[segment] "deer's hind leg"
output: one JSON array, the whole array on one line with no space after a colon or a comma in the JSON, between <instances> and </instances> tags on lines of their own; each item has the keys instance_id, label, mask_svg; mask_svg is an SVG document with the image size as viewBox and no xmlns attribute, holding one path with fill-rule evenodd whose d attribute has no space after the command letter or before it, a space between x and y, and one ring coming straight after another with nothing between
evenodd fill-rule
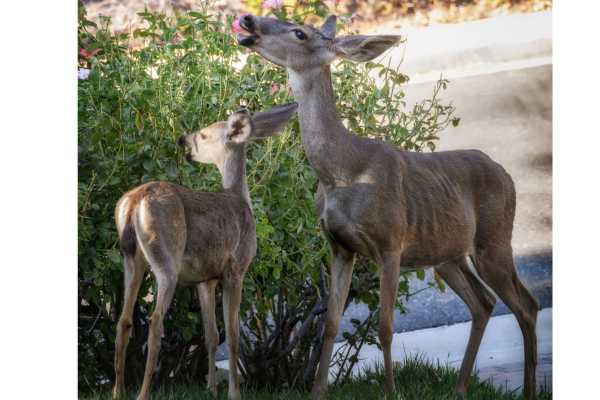
<instances>
[{"instance_id":1,"label":"deer's hind leg","mask_svg":"<svg viewBox=\"0 0 600 400\"><path fill-rule=\"evenodd\" d=\"M459 395L465 395L467 390L468 382L484 332L496 302L495 296L489 291L469 269L467 263L466 258L464 257L451 262L435 268L437 272L454 292L465 302L471 312L472 318L471 330L469 340L461 366L458 380L455 391Z\"/></svg>"},{"instance_id":2,"label":"deer's hind leg","mask_svg":"<svg viewBox=\"0 0 600 400\"><path fill-rule=\"evenodd\" d=\"M474 260L476 270L485 283L490 286L511 310L517 319L523 335L525 366L523 394L526 399L534 398L536 389L535 376L537 361L537 340L536 331L537 313L539 309L539 304L521 282L515 269L510 245L492 245L478 248Z\"/></svg>"},{"instance_id":3,"label":"deer's hind leg","mask_svg":"<svg viewBox=\"0 0 600 400\"><path fill-rule=\"evenodd\" d=\"M114 367L115 369L115 385L113 391L113 398L117 399L123 396L125 384L124 375L126 356L126 352L129 341L132 325L132 318L134 307L140 287L144 277L146 268L141 254L138 250L134 255L125 254L124 259L124 297L123 308L117 326Z\"/></svg>"},{"instance_id":4,"label":"deer's hind leg","mask_svg":"<svg viewBox=\"0 0 600 400\"><path fill-rule=\"evenodd\" d=\"M145 400L149 398L151 380L156 367L160 350L164 327L163 322L165 316L171 303L176 286L176 272L174 260L169 256L165 254L162 258L161 262L157 265L156 260L156 256L150 257L150 263L157 282L157 294L155 302L155 307L151 317L151 321L149 329L148 346L148 352L143 382L142 387L138 396L138 400Z\"/></svg>"},{"instance_id":5,"label":"deer's hind leg","mask_svg":"<svg viewBox=\"0 0 600 400\"><path fill-rule=\"evenodd\" d=\"M217 328L215 310L215 289L218 281L216 280L200 283L197 287L201 307L203 324L204 328L205 344L208 355L208 372L207 385L209 390L213 396L217 397L216 376L215 378L216 368L216 363L215 359L219 338Z\"/></svg>"},{"instance_id":6,"label":"deer's hind leg","mask_svg":"<svg viewBox=\"0 0 600 400\"><path fill-rule=\"evenodd\" d=\"M399 283L400 273L400 262L401 260L400 253L393 253L384 256L382 262L380 262L380 292L379 339L383 351L385 376L385 391L388 399L393 399L395 395L395 388L392 359L391 354L391 346L393 338L393 319Z\"/></svg>"}]
</instances>

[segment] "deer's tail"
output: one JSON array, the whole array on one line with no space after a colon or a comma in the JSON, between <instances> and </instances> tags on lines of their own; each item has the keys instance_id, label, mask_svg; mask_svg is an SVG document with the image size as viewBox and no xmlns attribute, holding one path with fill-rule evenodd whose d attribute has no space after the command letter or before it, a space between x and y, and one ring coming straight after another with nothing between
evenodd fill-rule
<instances>
[{"instance_id":1,"label":"deer's tail","mask_svg":"<svg viewBox=\"0 0 600 400\"><path fill-rule=\"evenodd\" d=\"M130 212L126 220L125 225L120 236L120 246L123 256L135 256L137 244L137 241L135 229L131 216Z\"/></svg>"}]
</instances>

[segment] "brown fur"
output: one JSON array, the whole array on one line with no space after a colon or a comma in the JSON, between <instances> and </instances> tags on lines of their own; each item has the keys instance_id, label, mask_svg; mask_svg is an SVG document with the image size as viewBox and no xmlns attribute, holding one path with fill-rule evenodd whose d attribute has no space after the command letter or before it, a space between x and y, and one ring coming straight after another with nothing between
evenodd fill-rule
<instances>
[{"instance_id":1,"label":"brown fur","mask_svg":"<svg viewBox=\"0 0 600 400\"><path fill-rule=\"evenodd\" d=\"M330 242L333 258L331 265L331 285L323 347L312 394L313 398L321 398L326 391L329 366L335 338L350 285L355 254L362 254L377 262L380 268L380 310L379 335L384 357L386 394L393 399L395 388L392 370L391 348L394 306L401 271L435 266L448 284L467 304L473 316L472 329L456 389L457 393L464 394L485 327L493 308L492 295L467 266L467 257L472 258L480 278L497 293L514 313L523 333L525 353L524 397L530 399L535 396L536 340L535 326L538 304L519 280L513 264L511 243L515 206L515 190L511 177L502 167L480 151L467 150L426 154L401 151L380 141L356 136L347 131L337 114L329 64L338 56L361 62L371 60L398 42L401 37L392 35L368 36L359 35L335 37L336 17L329 17L319 32L275 19L245 15L239 23L251 36L238 38L240 44L250 47L267 59L286 68L293 93L298 102L302 142L307 157L319 180L316 205L322 226ZM306 39L297 38L293 30L303 30Z\"/></svg>"},{"instance_id":2,"label":"brown fur","mask_svg":"<svg viewBox=\"0 0 600 400\"><path fill-rule=\"evenodd\" d=\"M156 303L149 330L148 355L144 377L138 400L145 400L149 398L151 378L157 363L163 327L163 320L171 302L176 284L196 285L201 305L209 367L208 388L216 397L215 356L218 340L215 312L215 290L217 282L222 282L224 320L229 353L229 400L240 400L239 380L237 368L239 332L239 315L243 278L256 252L256 233L245 173L245 142L250 139L271 136L281 131L298 107L295 103L277 107L254 116L260 127L255 129L249 116L243 112L236 112L225 122L216 123L198 132L184 136L177 142L189 151L187 159L217 165L223 177L223 190L216 192L200 192L167 182L150 182L125 193L118 202L115 211L115 218L124 257L125 286L124 305L117 327L115 358L115 374L114 399L122 396L124 389L125 354L128 343L134 304L148 263L157 283Z\"/></svg>"},{"instance_id":3,"label":"brown fur","mask_svg":"<svg viewBox=\"0 0 600 400\"><path fill-rule=\"evenodd\" d=\"M125 235L135 231L134 219L139 211L139 204L144 198L152 211L153 225L181 229L186 233L181 235L169 233L169 237L179 237L185 241L185 245L168 244L171 246L184 248L182 262L187 267L179 271L181 283L197 284L204 281L222 278L226 269L233 261L236 266L247 264L254 256L252 249L255 245L255 223L250 209L242 197L227 190L213 193L194 191L181 186L166 182L150 182L128 192L122 197L128 199L127 222L121 238L121 244L126 239ZM176 198L179 200L171 207L169 215L164 215L164 203ZM160 240L154 234L142 233L150 241ZM154 228L154 226L139 226L143 230ZM173 219L173 213L179 217ZM134 235L134 240L140 240Z\"/></svg>"}]
</instances>

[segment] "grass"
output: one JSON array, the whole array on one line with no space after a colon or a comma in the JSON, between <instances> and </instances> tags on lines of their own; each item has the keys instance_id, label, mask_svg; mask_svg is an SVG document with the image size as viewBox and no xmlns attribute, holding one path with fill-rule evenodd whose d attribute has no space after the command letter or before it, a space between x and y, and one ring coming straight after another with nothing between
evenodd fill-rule
<instances>
[{"instance_id":1,"label":"grass","mask_svg":"<svg viewBox=\"0 0 600 400\"><path fill-rule=\"evenodd\" d=\"M449 400L457 398L452 394L457 378L457 371L446 366L434 365L417 358L406 360L395 372L396 384L398 391L397 400ZM366 371L350 383L336 387L331 387L327 399L332 400L354 400L383 399L383 380L382 369L378 367L371 371ZM478 377L473 377L465 400L512 400L523 399L520 394L509 392L495 388L489 383L479 381ZM191 386L156 390L152 394L152 400L213 400L204 387ZM309 397L307 392L281 390L276 392L242 390L242 396L244 400L301 400ZM111 395L107 392L92 395L88 397L81 397L85 400L109 400ZM538 395L537 400L552 400L552 392L544 390ZM219 390L219 399L227 399L227 390L225 385L220 385ZM135 398L133 391L127 398Z\"/></svg>"}]
</instances>

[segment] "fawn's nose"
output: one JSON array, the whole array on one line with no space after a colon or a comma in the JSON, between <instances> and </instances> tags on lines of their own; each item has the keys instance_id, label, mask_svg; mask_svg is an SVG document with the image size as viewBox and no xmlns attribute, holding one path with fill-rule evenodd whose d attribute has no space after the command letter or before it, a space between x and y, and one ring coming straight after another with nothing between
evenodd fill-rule
<instances>
[{"instance_id":1,"label":"fawn's nose","mask_svg":"<svg viewBox=\"0 0 600 400\"><path fill-rule=\"evenodd\" d=\"M181 136L177 141L177 145L181 147L185 147L186 143L185 138L185 136Z\"/></svg>"}]
</instances>

